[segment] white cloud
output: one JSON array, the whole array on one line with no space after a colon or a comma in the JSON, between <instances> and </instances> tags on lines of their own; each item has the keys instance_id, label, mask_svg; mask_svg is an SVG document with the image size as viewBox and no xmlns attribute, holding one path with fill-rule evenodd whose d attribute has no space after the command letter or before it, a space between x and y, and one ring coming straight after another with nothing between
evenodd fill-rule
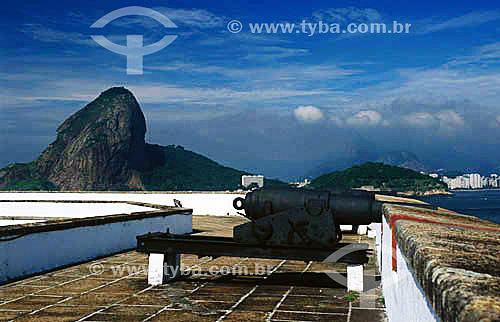
<instances>
[{"instance_id":1,"label":"white cloud","mask_svg":"<svg viewBox=\"0 0 500 322\"><path fill-rule=\"evenodd\" d=\"M303 87L295 85L313 82L344 78L348 76L360 74L361 70L343 68L336 65L325 64L312 66L308 65L290 65L286 66L278 65L270 67L250 67L240 68L228 67L220 65L206 65L176 62L167 65L145 66L145 69L162 71L167 72L178 72L208 74L219 74L223 75L228 79L236 80L239 84L246 83L252 84L253 86L266 87L272 83L274 87L278 82L282 82L289 87Z\"/></svg>"},{"instance_id":2,"label":"white cloud","mask_svg":"<svg viewBox=\"0 0 500 322\"><path fill-rule=\"evenodd\" d=\"M442 67L431 69L413 69L397 70L401 78L396 81L389 81L358 90L357 94L363 96L363 103L368 104L375 107L390 103L395 99L400 98L433 105L447 103L451 99L454 101L466 101L481 102L482 105L496 106L499 98L498 89L500 86L500 76L497 71L488 69L480 71L453 70Z\"/></svg>"},{"instance_id":3,"label":"white cloud","mask_svg":"<svg viewBox=\"0 0 500 322\"><path fill-rule=\"evenodd\" d=\"M317 11L313 13L313 17L317 20L330 23L337 23L342 24L355 22L359 23L366 22L380 22L382 19L382 14L376 10L371 8L364 8L349 7L345 8L331 8Z\"/></svg>"},{"instance_id":4,"label":"white cloud","mask_svg":"<svg viewBox=\"0 0 500 322\"><path fill-rule=\"evenodd\" d=\"M475 66L484 67L488 67L492 64L496 64L500 63L500 41L495 43L487 44L475 49L471 55L462 56L456 57L448 62L445 66L448 67L477 67Z\"/></svg>"},{"instance_id":5,"label":"white cloud","mask_svg":"<svg viewBox=\"0 0 500 322\"><path fill-rule=\"evenodd\" d=\"M225 18L216 15L207 10L194 8L192 9L172 8L164 7L154 7L152 9L161 13L174 22L177 26L188 26L203 29L215 28L224 25ZM113 25L123 27L135 27L138 25L149 28L154 28L158 26L158 22L148 17L140 16L138 17L129 17L118 20L112 22Z\"/></svg>"},{"instance_id":6,"label":"white cloud","mask_svg":"<svg viewBox=\"0 0 500 322\"><path fill-rule=\"evenodd\" d=\"M30 35L34 39L42 42L53 43L69 42L77 44L95 46L97 47L100 46L87 35L81 33L75 32L69 32L52 29L44 26L40 24L25 24L21 30L21 32Z\"/></svg>"},{"instance_id":7,"label":"white cloud","mask_svg":"<svg viewBox=\"0 0 500 322\"><path fill-rule=\"evenodd\" d=\"M465 121L463 117L455 111L447 109L434 114L427 112L418 112L412 113L407 116L403 116L403 120L409 124L417 127L424 128L438 127L442 131L448 132L455 131L465 126Z\"/></svg>"},{"instance_id":8,"label":"white cloud","mask_svg":"<svg viewBox=\"0 0 500 322\"><path fill-rule=\"evenodd\" d=\"M382 116L379 112L371 110L367 110L365 111L361 111L350 117L346 120L346 123L353 126L375 126L380 124L385 125L388 123L384 124Z\"/></svg>"},{"instance_id":9,"label":"white cloud","mask_svg":"<svg viewBox=\"0 0 500 322\"><path fill-rule=\"evenodd\" d=\"M247 59L258 60L265 60L267 61L271 59L280 59L284 58L293 57L303 56L309 54L309 49L294 48L290 48L275 46L258 46L251 49L255 52L249 53L246 57Z\"/></svg>"},{"instance_id":10,"label":"white cloud","mask_svg":"<svg viewBox=\"0 0 500 322\"><path fill-rule=\"evenodd\" d=\"M440 127L441 129L450 130L455 130L464 126L465 124L463 117L456 112L452 110L446 110L439 112L436 116L437 118L440 122Z\"/></svg>"},{"instance_id":11,"label":"white cloud","mask_svg":"<svg viewBox=\"0 0 500 322\"><path fill-rule=\"evenodd\" d=\"M192 87L188 88L178 87L174 85L163 84L161 85L146 85L130 86L130 88L143 102L152 103L163 103L167 102L180 103L218 104L225 103L248 102L252 101L254 102L291 97L321 95L327 92L319 91L314 91L277 88L271 88L264 90L255 89L243 91L239 91L223 88L200 88Z\"/></svg>"},{"instance_id":12,"label":"white cloud","mask_svg":"<svg viewBox=\"0 0 500 322\"><path fill-rule=\"evenodd\" d=\"M435 23L428 23L421 28L417 33L425 34L444 30L475 26L498 20L500 19L500 12L496 11L484 11L480 12L473 12L457 17L452 18L441 22Z\"/></svg>"},{"instance_id":13,"label":"white cloud","mask_svg":"<svg viewBox=\"0 0 500 322\"><path fill-rule=\"evenodd\" d=\"M202 9L188 9L174 8L158 7L154 9L164 14L176 24L182 24L196 27L201 28L212 28L222 26L224 23L224 18L216 15L206 10Z\"/></svg>"},{"instance_id":14,"label":"white cloud","mask_svg":"<svg viewBox=\"0 0 500 322\"><path fill-rule=\"evenodd\" d=\"M300 106L294 110L294 114L296 119L300 121L307 122L315 122L320 121L324 119L324 116L322 112L319 108L312 106Z\"/></svg>"},{"instance_id":15,"label":"white cloud","mask_svg":"<svg viewBox=\"0 0 500 322\"><path fill-rule=\"evenodd\" d=\"M404 120L411 125L419 127L428 127L433 126L436 120L433 115L427 112L417 112L403 117L403 121Z\"/></svg>"}]
</instances>

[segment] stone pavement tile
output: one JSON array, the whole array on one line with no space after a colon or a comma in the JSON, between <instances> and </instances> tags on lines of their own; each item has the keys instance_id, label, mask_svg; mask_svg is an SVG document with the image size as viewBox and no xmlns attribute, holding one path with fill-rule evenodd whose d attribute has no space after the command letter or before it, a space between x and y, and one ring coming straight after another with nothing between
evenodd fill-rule
<instances>
[{"instance_id":1,"label":"stone pavement tile","mask_svg":"<svg viewBox=\"0 0 500 322\"><path fill-rule=\"evenodd\" d=\"M7 287L9 288L0 289L0 298L2 299L6 299L8 300L28 295L32 293L38 292L44 289L43 287L24 286L20 285L15 285L17 286ZM0 309L2 309L1 305Z\"/></svg>"},{"instance_id":2,"label":"stone pavement tile","mask_svg":"<svg viewBox=\"0 0 500 322\"><path fill-rule=\"evenodd\" d=\"M304 321L327 322L347 322L347 314L316 314L293 312L287 312L277 311L273 317L273 320L283 320ZM371 320L366 320L365 322L369 321L372 322Z\"/></svg>"},{"instance_id":3,"label":"stone pavement tile","mask_svg":"<svg viewBox=\"0 0 500 322\"><path fill-rule=\"evenodd\" d=\"M96 293L131 293L131 294L139 292L143 290L149 286L146 279L138 280L140 279L124 279L99 288L91 292Z\"/></svg>"},{"instance_id":4,"label":"stone pavement tile","mask_svg":"<svg viewBox=\"0 0 500 322\"><path fill-rule=\"evenodd\" d=\"M22 284L23 287L27 286L34 287L42 287L40 286L47 287L56 286L60 284L68 282L76 278L72 277L64 276L44 276L44 277L36 279L29 280Z\"/></svg>"},{"instance_id":5,"label":"stone pavement tile","mask_svg":"<svg viewBox=\"0 0 500 322\"><path fill-rule=\"evenodd\" d=\"M347 295L347 289L343 288L327 288L307 287L294 287L290 295L295 295L318 296L324 296L331 297L333 296L338 297L342 297L342 298Z\"/></svg>"},{"instance_id":6,"label":"stone pavement tile","mask_svg":"<svg viewBox=\"0 0 500 322\"><path fill-rule=\"evenodd\" d=\"M1 311L0 309L0 320L1 322L8 321L17 317L20 317L30 312L24 312L20 311L16 312L12 311Z\"/></svg>"},{"instance_id":7,"label":"stone pavement tile","mask_svg":"<svg viewBox=\"0 0 500 322\"><path fill-rule=\"evenodd\" d=\"M127 293L121 294L116 294L94 293L89 293L87 294L76 297L64 302L64 304L73 305L78 305L101 306L105 306L110 305L117 302L117 301L124 300L132 295Z\"/></svg>"},{"instance_id":8,"label":"stone pavement tile","mask_svg":"<svg viewBox=\"0 0 500 322\"><path fill-rule=\"evenodd\" d=\"M224 320L224 322L240 322L259 321L265 321L269 313L257 312L233 312L227 316Z\"/></svg>"},{"instance_id":9,"label":"stone pavement tile","mask_svg":"<svg viewBox=\"0 0 500 322\"><path fill-rule=\"evenodd\" d=\"M285 311L301 311L319 313L339 313L346 314L348 313L349 303L348 301L342 298L324 297L316 297L294 296L288 296L278 309Z\"/></svg>"},{"instance_id":10,"label":"stone pavement tile","mask_svg":"<svg viewBox=\"0 0 500 322\"><path fill-rule=\"evenodd\" d=\"M353 322L364 322L368 321L373 322L379 322L385 321L385 314L383 309L377 310L379 309L355 309L353 308L351 312L351 317L350 321Z\"/></svg>"},{"instance_id":11,"label":"stone pavement tile","mask_svg":"<svg viewBox=\"0 0 500 322\"><path fill-rule=\"evenodd\" d=\"M37 310L44 307L48 305L55 304L55 303L64 299L64 297L60 297L38 296L29 296L6 304L0 305L0 309L5 310L23 310L30 311Z\"/></svg>"},{"instance_id":12,"label":"stone pavement tile","mask_svg":"<svg viewBox=\"0 0 500 322\"><path fill-rule=\"evenodd\" d=\"M216 295L209 294L205 294L198 292L196 292L192 294L187 297L191 300L200 301L222 301L226 302L235 303L239 301L241 297L241 295L221 294L214 294Z\"/></svg>"},{"instance_id":13,"label":"stone pavement tile","mask_svg":"<svg viewBox=\"0 0 500 322\"><path fill-rule=\"evenodd\" d=\"M173 322L171 321L180 322L191 322L196 321L211 322L215 322L219 317L224 314L217 312L213 314L199 314L187 311L180 311L168 310L161 313L150 320L152 322Z\"/></svg>"},{"instance_id":14,"label":"stone pavement tile","mask_svg":"<svg viewBox=\"0 0 500 322\"><path fill-rule=\"evenodd\" d=\"M235 303L231 302L213 301L194 301L193 304L200 310L205 312L206 311L212 311L212 312L216 311L225 310L229 310Z\"/></svg>"},{"instance_id":15,"label":"stone pavement tile","mask_svg":"<svg viewBox=\"0 0 500 322\"><path fill-rule=\"evenodd\" d=\"M106 257L106 258L87 263L90 264L94 263L111 264L126 264L131 262L140 260L140 258L138 257L126 256L128 257L120 256L112 256L110 257Z\"/></svg>"},{"instance_id":16,"label":"stone pavement tile","mask_svg":"<svg viewBox=\"0 0 500 322\"><path fill-rule=\"evenodd\" d=\"M385 307L384 303L378 300L380 297L374 295L372 296L364 296L361 293L362 301L359 299L357 300L352 302L352 307L355 308L381 308L381 309L385 308Z\"/></svg>"},{"instance_id":17,"label":"stone pavement tile","mask_svg":"<svg viewBox=\"0 0 500 322\"><path fill-rule=\"evenodd\" d=\"M73 296L71 297L77 296L83 292L77 290L65 289L64 286L55 286L57 287L53 287L46 289L41 289L41 291L35 294L37 295L41 295L60 296Z\"/></svg>"},{"instance_id":18,"label":"stone pavement tile","mask_svg":"<svg viewBox=\"0 0 500 322\"><path fill-rule=\"evenodd\" d=\"M249 292L253 287L252 285L248 286L240 286L220 285L209 284L197 291L197 295L210 295L215 296L219 294L230 295L243 295Z\"/></svg>"},{"instance_id":19,"label":"stone pavement tile","mask_svg":"<svg viewBox=\"0 0 500 322\"><path fill-rule=\"evenodd\" d=\"M81 293L95 288L102 285L104 285L109 282L104 280L88 279L81 279L59 286L57 286L53 289L60 289L62 294L63 293Z\"/></svg>"},{"instance_id":20,"label":"stone pavement tile","mask_svg":"<svg viewBox=\"0 0 500 322\"><path fill-rule=\"evenodd\" d=\"M39 278L36 276L29 278L12 282L6 284L0 285L0 290L18 285L18 284L22 284L26 282L26 281L33 280Z\"/></svg>"},{"instance_id":21,"label":"stone pavement tile","mask_svg":"<svg viewBox=\"0 0 500 322\"><path fill-rule=\"evenodd\" d=\"M289 286L273 285L259 285L259 287L251 294L254 296L281 296L285 294L290 288Z\"/></svg>"},{"instance_id":22,"label":"stone pavement tile","mask_svg":"<svg viewBox=\"0 0 500 322\"><path fill-rule=\"evenodd\" d=\"M54 276L67 276L76 278L78 277L82 277L88 275L89 273L88 267L86 265L87 270L82 271L78 270L78 267L86 264L82 264L82 265L77 266L64 269L58 271L53 273Z\"/></svg>"},{"instance_id":23,"label":"stone pavement tile","mask_svg":"<svg viewBox=\"0 0 500 322\"><path fill-rule=\"evenodd\" d=\"M28 321L47 322L51 322L56 321L60 322L67 321L75 321L86 316L95 311L95 309L85 306L61 306L57 305L43 310L33 315L26 315L16 321L24 322Z\"/></svg>"},{"instance_id":24,"label":"stone pavement tile","mask_svg":"<svg viewBox=\"0 0 500 322\"><path fill-rule=\"evenodd\" d=\"M187 291L192 291L202 286L202 283L192 282L180 280L179 280L172 283L170 283L162 285L155 286L152 290L162 290L167 291L171 289L181 289Z\"/></svg>"},{"instance_id":25,"label":"stone pavement tile","mask_svg":"<svg viewBox=\"0 0 500 322\"><path fill-rule=\"evenodd\" d=\"M157 306L164 307L172 303L170 299L166 296L161 293L147 293L149 294L142 293L142 294L128 298L126 301L119 303L122 305L152 305Z\"/></svg>"},{"instance_id":26,"label":"stone pavement tile","mask_svg":"<svg viewBox=\"0 0 500 322\"><path fill-rule=\"evenodd\" d=\"M308 272L319 272L332 271L336 271L340 273L343 272L345 273L347 270L347 264L339 263L331 263L316 262L312 263L308 270Z\"/></svg>"},{"instance_id":27,"label":"stone pavement tile","mask_svg":"<svg viewBox=\"0 0 500 322\"><path fill-rule=\"evenodd\" d=\"M127 264L117 264L107 263L100 261L95 263L89 262L91 263L85 263L74 267L74 269L69 273L74 275L78 275L82 277L101 277L99 278L113 276L115 275L113 268L121 267ZM98 265L98 268L104 269L98 273L100 274L92 274L95 272L92 268Z\"/></svg>"},{"instance_id":28,"label":"stone pavement tile","mask_svg":"<svg viewBox=\"0 0 500 322\"><path fill-rule=\"evenodd\" d=\"M236 307L235 311L252 311L271 312L281 300L281 297L276 297L264 296L260 297L253 294L247 298Z\"/></svg>"},{"instance_id":29,"label":"stone pavement tile","mask_svg":"<svg viewBox=\"0 0 500 322\"><path fill-rule=\"evenodd\" d=\"M155 307L133 306L127 305L129 306L113 306L91 317L90 320L105 321L118 319L118 321L141 321L151 316L160 310L159 308Z\"/></svg>"}]
</instances>

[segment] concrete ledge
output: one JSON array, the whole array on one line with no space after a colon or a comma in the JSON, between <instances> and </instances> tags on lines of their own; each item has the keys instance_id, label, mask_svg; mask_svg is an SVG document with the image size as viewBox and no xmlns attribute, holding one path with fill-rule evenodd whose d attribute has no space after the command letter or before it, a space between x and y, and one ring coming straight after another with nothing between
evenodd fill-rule
<instances>
[{"instance_id":1,"label":"concrete ledge","mask_svg":"<svg viewBox=\"0 0 500 322\"><path fill-rule=\"evenodd\" d=\"M167 228L171 233L180 234L192 232L192 209L157 206L158 210L95 217L55 220L37 223L0 227L0 284L60 267L74 264L136 248L136 236L146 234L150 232L167 231ZM148 203L148 207L154 206Z\"/></svg>"},{"instance_id":2,"label":"concrete ledge","mask_svg":"<svg viewBox=\"0 0 500 322\"><path fill-rule=\"evenodd\" d=\"M450 212L436 211L405 206L385 205L383 227L380 238L382 243L381 268L388 316L390 321L399 321L403 318L407 321L500 321L500 226L474 217L455 214ZM397 245L394 251L392 245L393 233ZM396 261L393 266L393 255Z\"/></svg>"}]
</instances>

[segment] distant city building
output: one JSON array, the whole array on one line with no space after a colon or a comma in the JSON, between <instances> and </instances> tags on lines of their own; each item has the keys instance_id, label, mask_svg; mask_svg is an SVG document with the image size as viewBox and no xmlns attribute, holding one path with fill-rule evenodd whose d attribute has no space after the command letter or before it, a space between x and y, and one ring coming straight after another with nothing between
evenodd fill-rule
<instances>
[{"instance_id":1,"label":"distant city building","mask_svg":"<svg viewBox=\"0 0 500 322\"><path fill-rule=\"evenodd\" d=\"M475 174L471 174L469 175L470 181L470 187L473 189L478 189L482 188L482 184L481 175L476 173Z\"/></svg>"},{"instance_id":2,"label":"distant city building","mask_svg":"<svg viewBox=\"0 0 500 322\"><path fill-rule=\"evenodd\" d=\"M299 182L297 185L298 189L299 188L306 186L311 182L306 178L303 182Z\"/></svg>"},{"instance_id":3,"label":"distant city building","mask_svg":"<svg viewBox=\"0 0 500 322\"><path fill-rule=\"evenodd\" d=\"M500 188L500 177L496 174L492 174L488 177L482 176L476 173L474 174L466 174L459 176L455 178L449 178L445 176L441 180L446 183L450 189L470 189L493 188Z\"/></svg>"},{"instance_id":4,"label":"distant city building","mask_svg":"<svg viewBox=\"0 0 500 322\"><path fill-rule=\"evenodd\" d=\"M303 180L305 181L301 181L289 182L289 185L294 186L298 188L301 188L306 186L311 183L307 178L305 179Z\"/></svg>"},{"instance_id":5,"label":"distant city building","mask_svg":"<svg viewBox=\"0 0 500 322\"><path fill-rule=\"evenodd\" d=\"M364 185L366 186L362 186L359 188L355 188L352 190L357 190L374 191L381 191L381 189L379 188L375 188L374 186L370 185Z\"/></svg>"},{"instance_id":6,"label":"distant city building","mask_svg":"<svg viewBox=\"0 0 500 322\"><path fill-rule=\"evenodd\" d=\"M260 188L264 186L264 176L262 175L243 175L241 179L242 181L242 186L247 187L248 187L253 184L255 184Z\"/></svg>"},{"instance_id":7,"label":"distant city building","mask_svg":"<svg viewBox=\"0 0 500 322\"><path fill-rule=\"evenodd\" d=\"M496 174L491 174L489 178L489 186L490 186L494 188L498 188L499 186L499 176Z\"/></svg>"},{"instance_id":8,"label":"distant city building","mask_svg":"<svg viewBox=\"0 0 500 322\"><path fill-rule=\"evenodd\" d=\"M433 178L437 178L440 176L436 173L432 173L428 175Z\"/></svg>"}]
</instances>

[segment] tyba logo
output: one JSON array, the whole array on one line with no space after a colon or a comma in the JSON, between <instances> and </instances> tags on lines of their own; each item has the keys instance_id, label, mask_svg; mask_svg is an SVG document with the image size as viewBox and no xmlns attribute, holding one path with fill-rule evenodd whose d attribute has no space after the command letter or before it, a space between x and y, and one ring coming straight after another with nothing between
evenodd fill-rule
<instances>
[{"instance_id":1,"label":"tyba logo","mask_svg":"<svg viewBox=\"0 0 500 322\"><path fill-rule=\"evenodd\" d=\"M174 41L179 36L173 35L167 35L157 42L147 46L143 46L143 35L127 35L127 46L118 45L110 41L105 37L101 35L91 35L92 39L105 48L115 53L127 56L127 74L143 75L143 56L155 53L163 49ZM109 23L121 17L135 15L146 16L156 20L166 28L178 28L170 19L158 12L149 8L134 6L130 6L113 11L104 16L94 23L90 28L103 28Z\"/></svg>"}]
</instances>

